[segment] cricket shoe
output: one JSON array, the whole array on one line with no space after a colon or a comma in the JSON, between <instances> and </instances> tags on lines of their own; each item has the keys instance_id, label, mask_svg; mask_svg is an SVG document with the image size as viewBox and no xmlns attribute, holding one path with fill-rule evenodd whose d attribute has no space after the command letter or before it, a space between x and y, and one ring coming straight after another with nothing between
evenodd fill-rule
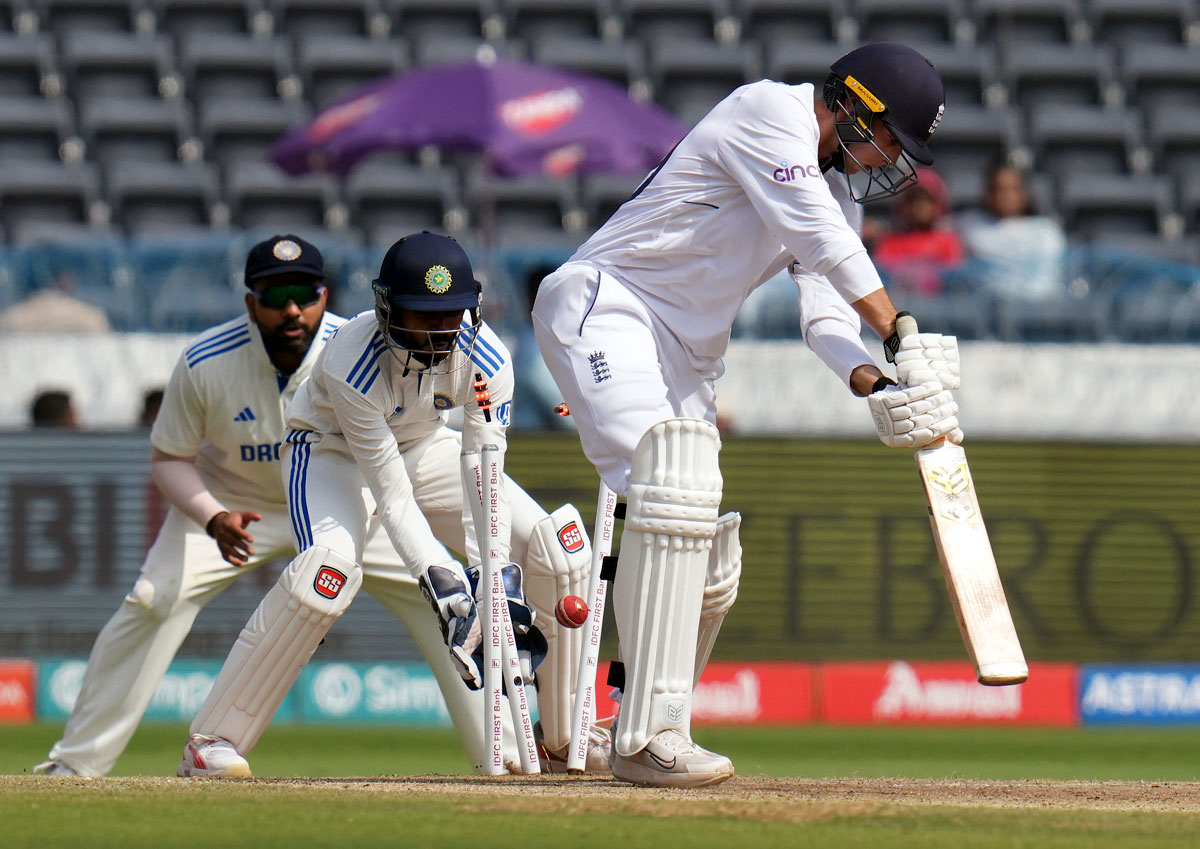
<instances>
[{"instance_id":1,"label":"cricket shoe","mask_svg":"<svg viewBox=\"0 0 1200 849\"><path fill-rule=\"evenodd\" d=\"M219 737L193 734L184 748L183 759L177 770L177 776L184 777L251 778L252 774L248 762L240 755L229 741Z\"/></svg>"},{"instance_id":2,"label":"cricket shoe","mask_svg":"<svg viewBox=\"0 0 1200 849\"><path fill-rule=\"evenodd\" d=\"M608 730L593 723L590 727L587 753L585 761L585 773L599 775L611 775L610 757L612 741ZM543 732L540 721L534 724L534 733L539 759L539 766L542 773L551 774L568 773L568 754L569 744L559 749L551 749L545 745Z\"/></svg>"},{"instance_id":3,"label":"cricket shoe","mask_svg":"<svg viewBox=\"0 0 1200 849\"><path fill-rule=\"evenodd\" d=\"M60 761L54 760L49 760L33 767L32 772L36 774L59 777L74 777L80 775L75 769Z\"/></svg>"},{"instance_id":4,"label":"cricket shoe","mask_svg":"<svg viewBox=\"0 0 1200 849\"><path fill-rule=\"evenodd\" d=\"M629 783L647 786L685 788L705 786L722 782L734 776L734 767L728 758L704 749L676 729L666 729L654 735L643 749L630 756L619 755L614 748L611 762L613 776Z\"/></svg>"}]
</instances>

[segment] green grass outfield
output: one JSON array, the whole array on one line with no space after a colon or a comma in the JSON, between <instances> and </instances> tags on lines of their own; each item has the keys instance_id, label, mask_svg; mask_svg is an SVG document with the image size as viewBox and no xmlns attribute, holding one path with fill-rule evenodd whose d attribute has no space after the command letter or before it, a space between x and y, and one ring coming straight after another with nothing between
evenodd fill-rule
<instances>
[{"instance_id":1,"label":"green grass outfield","mask_svg":"<svg viewBox=\"0 0 1200 849\"><path fill-rule=\"evenodd\" d=\"M256 781L224 782L139 778L83 781L28 777L29 766L43 759L61 725L0 726L0 775L0 833L3 847L355 847L359 846L536 847L653 847L800 846L981 849L995 847L1194 847L1200 844L1200 778L1200 730L901 729L808 727L797 729L698 729L699 741L734 758L740 778L712 790L682 792L631 788L608 780L468 778L451 731L281 726L270 729L251 759ZM140 729L114 776L171 776L187 731L181 726L148 725ZM1078 781L1137 783L1080 785ZM394 776L428 776L411 782Z\"/></svg>"}]
</instances>

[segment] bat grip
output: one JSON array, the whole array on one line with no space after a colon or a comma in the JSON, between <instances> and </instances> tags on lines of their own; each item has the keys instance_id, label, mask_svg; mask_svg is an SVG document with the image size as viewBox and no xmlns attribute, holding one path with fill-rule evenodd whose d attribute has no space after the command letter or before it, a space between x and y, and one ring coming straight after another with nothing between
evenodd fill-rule
<instances>
[{"instance_id":1,"label":"bat grip","mask_svg":"<svg viewBox=\"0 0 1200 849\"><path fill-rule=\"evenodd\" d=\"M918 327L914 318L910 315L906 314L902 314L897 317L895 325L895 331L899 339L918 334Z\"/></svg>"}]
</instances>

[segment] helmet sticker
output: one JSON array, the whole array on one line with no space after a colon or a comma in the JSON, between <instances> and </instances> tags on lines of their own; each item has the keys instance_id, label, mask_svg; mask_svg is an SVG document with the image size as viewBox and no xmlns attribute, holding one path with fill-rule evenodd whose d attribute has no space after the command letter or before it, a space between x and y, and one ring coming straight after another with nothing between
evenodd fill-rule
<instances>
[{"instance_id":1,"label":"helmet sticker","mask_svg":"<svg viewBox=\"0 0 1200 849\"><path fill-rule=\"evenodd\" d=\"M945 108L944 103L939 105L936 116L934 118L928 130L929 134L932 135L938 127L943 116Z\"/></svg>"},{"instance_id":2,"label":"helmet sticker","mask_svg":"<svg viewBox=\"0 0 1200 849\"><path fill-rule=\"evenodd\" d=\"M859 97L867 106L872 112L877 113L885 111L885 105L861 83L852 76L847 76L844 81L845 85Z\"/></svg>"},{"instance_id":3,"label":"helmet sticker","mask_svg":"<svg viewBox=\"0 0 1200 849\"><path fill-rule=\"evenodd\" d=\"M299 258L302 252L300 246L294 241L288 239L284 239L275 243L272 249L272 254L278 259L282 261L293 261Z\"/></svg>"},{"instance_id":4,"label":"helmet sticker","mask_svg":"<svg viewBox=\"0 0 1200 849\"><path fill-rule=\"evenodd\" d=\"M428 289L436 294L442 294L446 292L450 289L452 282L452 276L449 270L445 266L439 265L435 265L427 270L425 277L425 284Z\"/></svg>"}]
</instances>

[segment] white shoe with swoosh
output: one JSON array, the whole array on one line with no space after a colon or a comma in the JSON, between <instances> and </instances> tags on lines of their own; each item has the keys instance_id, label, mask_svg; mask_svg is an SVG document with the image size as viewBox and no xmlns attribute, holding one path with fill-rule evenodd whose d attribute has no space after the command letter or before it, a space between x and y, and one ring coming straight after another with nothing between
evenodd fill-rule
<instances>
[{"instance_id":1,"label":"white shoe with swoosh","mask_svg":"<svg viewBox=\"0 0 1200 849\"><path fill-rule=\"evenodd\" d=\"M617 778L637 785L682 788L707 786L725 781L734 775L733 765L727 757L705 750L676 729L666 729L655 734L645 748L631 756L623 756L614 751L611 760L613 775Z\"/></svg>"}]
</instances>

